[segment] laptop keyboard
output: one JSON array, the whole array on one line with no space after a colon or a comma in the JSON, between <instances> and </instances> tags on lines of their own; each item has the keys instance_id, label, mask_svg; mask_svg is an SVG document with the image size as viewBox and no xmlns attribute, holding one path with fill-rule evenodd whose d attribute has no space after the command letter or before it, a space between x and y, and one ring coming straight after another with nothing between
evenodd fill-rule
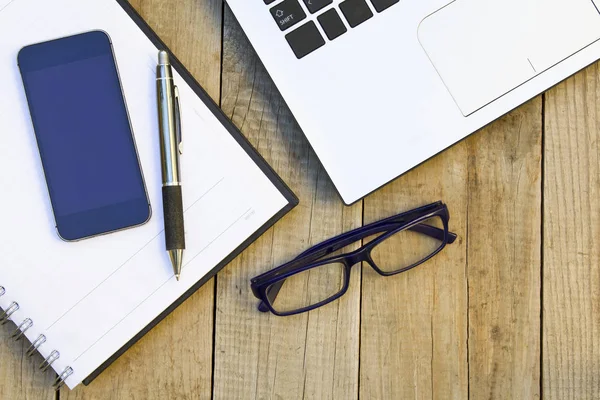
<instances>
[{"instance_id":1,"label":"laptop keyboard","mask_svg":"<svg viewBox=\"0 0 600 400\"><path fill-rule=\"evenodd\" d=\"M315 51L326 44L322 31L330 42L348 31L346 24L351 28L355 28L374 16L371 5L378 14L401 0L344 0L333 6L334 0L285 0L277 2L279 0L264 0L265 4L270 5L277 3L270 8L270 12L281 31L288 32L285 37L296 57L300 59ZM316 15L316 21L311 20ZM317 21L321 31L317 26Z\"/></svg>"}]
</instances>

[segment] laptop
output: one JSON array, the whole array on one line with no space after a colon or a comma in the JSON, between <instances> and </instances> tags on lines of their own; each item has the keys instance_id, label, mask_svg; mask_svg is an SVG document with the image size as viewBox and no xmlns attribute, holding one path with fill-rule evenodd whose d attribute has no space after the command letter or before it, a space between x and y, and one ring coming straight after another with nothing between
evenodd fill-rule
<instances>
[{"instance_id":1,"label":"laptop","mask_svg":"<svg viewBox=\"0 0 600 400\"><path fill-rule=\"evenodd\" d=\"M226 0L255 49L346 204L353 203L600 58L600 0Z\"/></svg>"}]
</instances>

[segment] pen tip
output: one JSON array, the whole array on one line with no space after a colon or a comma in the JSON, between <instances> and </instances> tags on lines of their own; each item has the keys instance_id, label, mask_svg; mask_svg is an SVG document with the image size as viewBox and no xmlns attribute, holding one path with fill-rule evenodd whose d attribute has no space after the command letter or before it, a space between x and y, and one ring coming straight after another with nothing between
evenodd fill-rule
<instances>
[{"instance_id":1,"label":"pen tip","mask_svg":"<svg viewBox=\"0 0 600 400\"><path fill-rule=\"evenodd\" d=\"M179 281L182 269L183 259L183 251L184 250L181 249L177 250L172 250L168 251L169 257L170 257L173 268L174 274L177 280L178 281Z\"/></svg>"}]
</instances>

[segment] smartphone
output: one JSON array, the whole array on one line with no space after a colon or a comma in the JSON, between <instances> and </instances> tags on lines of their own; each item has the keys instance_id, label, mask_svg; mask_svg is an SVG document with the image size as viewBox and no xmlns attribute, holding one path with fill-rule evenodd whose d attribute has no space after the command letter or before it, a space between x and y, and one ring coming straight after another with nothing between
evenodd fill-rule
<instances>
[{"instance_id":1,"label":"smartphone","mask_svg":"<svg viewBox=\"0 0 600 400\"><path fill-rule=\"evenodd\" d=\"M67 241L76 241L141 225L151 218L151 209L110 38L104 31L94 31L24 47L18 54L18 63L22 78L59 238Z\"/></svg>"}]
</instances>

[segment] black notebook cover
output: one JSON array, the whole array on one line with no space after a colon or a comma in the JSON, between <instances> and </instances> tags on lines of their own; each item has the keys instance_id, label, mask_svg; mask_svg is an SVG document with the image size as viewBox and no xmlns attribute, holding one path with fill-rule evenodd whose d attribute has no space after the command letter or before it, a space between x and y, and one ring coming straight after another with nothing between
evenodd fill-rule
<instances>
[{"instance_id":1,"label":"black notebook cover","mask_svg":"<svg viewBox=\"0 0 600 400\"><path fill-rule=\"evenodd\" d=\"M229 132L238 143L284 196L288 201L288 205L273 217L206 275L186 292L181 297L143 329L83 381L83 385L88 385L119 357L147 333L208 281L252 243L280 219L298 204L298 199L295 195L253 147L229 119L225 115L218 106L161 40L158 36L126 0L116 0L130 17L146 35L157 48L166 50L170 55L172 65L209 109Z\"/></svg>"}]
</instances>

